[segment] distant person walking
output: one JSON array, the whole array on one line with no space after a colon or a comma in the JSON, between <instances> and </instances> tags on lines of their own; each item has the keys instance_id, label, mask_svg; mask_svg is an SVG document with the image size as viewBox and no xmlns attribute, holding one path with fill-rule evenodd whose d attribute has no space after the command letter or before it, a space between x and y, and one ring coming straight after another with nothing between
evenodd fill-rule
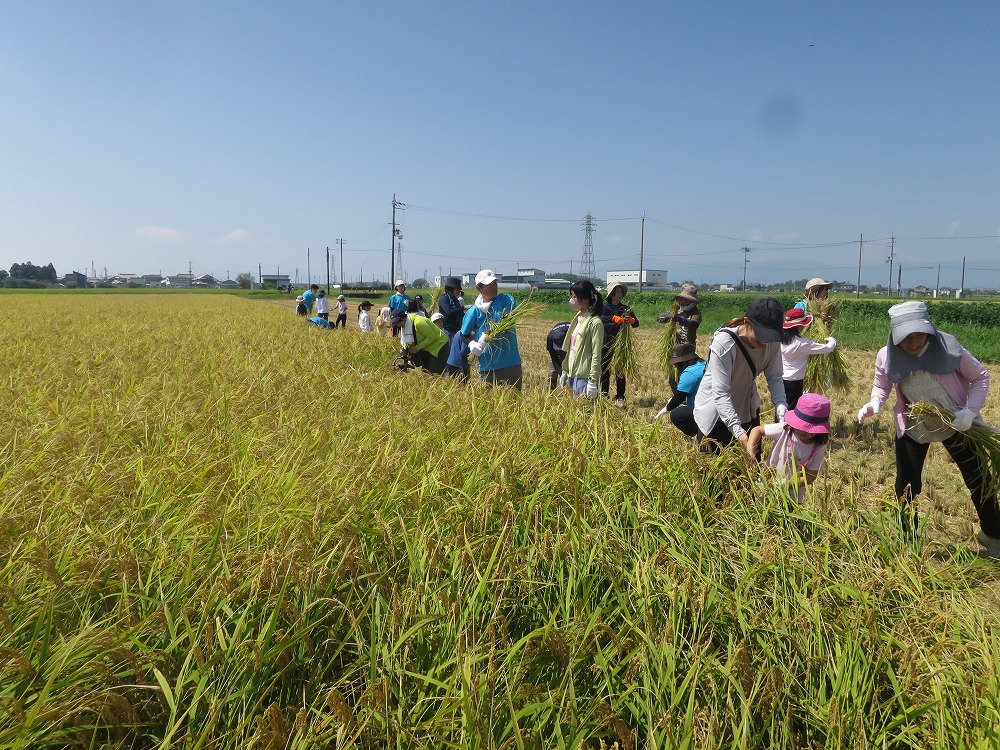
<instances>
[{"instance_id":1,"label":"distant person walking","mask_svg":"<svg viewBox=\"0 0 1000 750\"><path fill-rule=\"evenodd\" d=\"M334 328L339 327L346 329L348 306L345 296L342 294L338 296L336 305L337 317L334 324Z\"/></svg>"}]
</instances>

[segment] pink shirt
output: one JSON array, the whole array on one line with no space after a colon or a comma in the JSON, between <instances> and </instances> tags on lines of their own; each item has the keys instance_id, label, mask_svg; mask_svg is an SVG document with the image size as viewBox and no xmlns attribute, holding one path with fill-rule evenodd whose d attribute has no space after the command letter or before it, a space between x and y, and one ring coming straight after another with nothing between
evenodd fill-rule
<instances>
[{"instance_id":1,"label":"pink shirt","mask_svg":"<svg viewBox=\"0 0 1000 750\"><path fill-rule=\"evenodd\" d=\"M769 424L763 426L764 436L776 442L767 460L767 465L774 467L787 479L794 481L798 472L803 470L817 472L823 467L826 446L801 442L785 424ZM798 488L798 502L805 501L806 487Z\"/></svg>"},{"instance_id":2,"label":"pink shirt","mask_svg":"<svg viewBox=\"0 0 1000 750\"><path fill-rule=\"evenodd\" d=\"M932 375L959 408L965 407L978 414L985 404L990 383L990 375L982 363L963 347L960 366L952 373ZM871 399L881 406L888 398L890 391L894 389L896 394L894 413L897 437L902 437L907 430L908 422L906 415L909 405L899 387L888 380L885 369L888 351L888 346L881 348L876 357L874 378Z\"/></svg>"}]
</instances>

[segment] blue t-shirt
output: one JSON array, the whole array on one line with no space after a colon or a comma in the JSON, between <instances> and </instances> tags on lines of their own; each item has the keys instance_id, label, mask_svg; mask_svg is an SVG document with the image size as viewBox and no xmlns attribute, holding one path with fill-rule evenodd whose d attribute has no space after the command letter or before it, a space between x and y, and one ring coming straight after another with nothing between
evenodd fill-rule
<instances>
[{"instance_id":1,"label":"blue t-shirt","mask_svg":"<svg viewBox=\"0 0 1000 750\"><path fill-rule=\"evenodd\" d=\"M391 310L401 310L405 312L408 311L408 306L411 298L405 294L396 293L389 298L388 305Z\"/></svg>"},{"instance_id":2,"label":"blue t-shirt","mask_svg":"<svg viewBox=\"0 0 1000 750\"><path fill-rule=\"evenodd\" d=\"M319 317L312 317L307 319L307 323L328 329L334 327L329 321Z\"/></svg>"},{"instance_id":3,"label":"blue t-shirt","mask_svg":"<svg viewBox=\"0 0 1000 750\"><path fill-rule=\"evenodd\" d=\"M307 311L311 311L313 307L315 299L315 293L310 289L303 294L303 303L306 307Z\"/></svg>"},{"instance_id":4,"label":"blue t-shirt","mask_svg":"<svg viewBox=\"0 0 1000 750\"><path fill-rule=\"evenodd\" d=\"M464 340L460 334L456 333L452 338L449 350L449 355L446 362L449 366L466 370L468 367L469 345Z\"/></svg>"},{"instance_id":5,"label":"blue t-shirt","mask_svg":"<svg viewBox=\"0 0 1000 750\"><path fill-rule=\"evenodd\" d=\"M695 396L705 372L706 362L700 361L686 367L678 379L677 388L677 392L689 394L685 400L686 405L693 405L695 400Z\"/></svg>"},{"instance_id":6,"label":"blue t-shirt","mask_svg":"<svg viewBox=\"0 0 1000 750\"><path fill-rule=\"evenodd\" d=\"M479 372L488 372L521 364L516 335L516 330L513 329L488 344L482 356L479 357ZM499 294L488 308L489 312L485 313L474 305L470 307L464 316L460 334L478 339L486 330L488 321L498 320L504 313L515 309L517 303L510 294Z\"/></svg>"}]
</instances>

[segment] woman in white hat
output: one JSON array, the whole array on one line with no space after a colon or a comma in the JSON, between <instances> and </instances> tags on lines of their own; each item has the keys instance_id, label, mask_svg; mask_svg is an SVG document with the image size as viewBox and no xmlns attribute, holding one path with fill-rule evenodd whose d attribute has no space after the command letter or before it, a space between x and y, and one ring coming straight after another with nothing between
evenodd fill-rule
<instances>
[{"instance_id":1,"label":"woman in white hat","mask_svg":"<svg viewBox=\"0 0 1000 750\"><path fill-rule=\"evenodd\" d=\"M991 377L981 362L959 343L953 335L938 330L930 321L926 304L920 301L909 301L889 307L890 329L888 344L877 353L871 400L858 411L859 423L878 413L891 391L895 390L896 400L894 409L896 473L895 492L901 503L901 520L905 531L916 531L918 516L913 499L922 490L922 470L930 442L941 442L957 464L979 517L981 530L976 537L990 556L1000 557L1000 510L994 481L987 463L973 448L964 433L975 424L985 426L980 412L986 401ZM923 400L948 411L954 416L950 423L907 415L910 404Z\"/></svg>"}]
</instances>

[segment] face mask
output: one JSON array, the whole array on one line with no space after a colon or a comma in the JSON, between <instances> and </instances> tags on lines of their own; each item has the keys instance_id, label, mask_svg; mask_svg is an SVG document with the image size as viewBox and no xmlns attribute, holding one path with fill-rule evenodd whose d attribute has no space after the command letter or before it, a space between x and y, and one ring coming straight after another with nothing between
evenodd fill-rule
<instances>
[{"instance_id":1,"label":"face mask","mask_svg":"<svg viewBox=\"0 0 1000 750\"><path fill-rule=\"evenodd\" d=\"M575 297L571 297L569 301L569 305L572 310L577 311L581 308L579 299Z\"/></svg>"}]
</instances>

